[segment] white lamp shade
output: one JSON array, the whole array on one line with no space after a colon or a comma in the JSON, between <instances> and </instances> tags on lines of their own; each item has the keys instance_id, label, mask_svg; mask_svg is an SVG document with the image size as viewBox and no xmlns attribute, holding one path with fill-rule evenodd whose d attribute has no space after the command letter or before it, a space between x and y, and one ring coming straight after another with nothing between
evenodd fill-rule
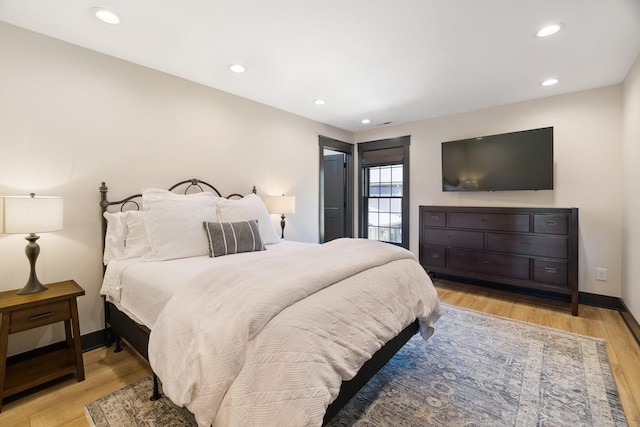
<instances>
[{"instance_id":1,"label":"white lamp shade","mask_svg":"<svg viewBox=\"0 0 640 427\"><path fill-rule=\"evenodd\" d=\"M3 233L12 234L21 234L56 231L63 229L63 198L58 196L15 196L15 197L3 197L2 221L0 221Z\"/></svg>"},{"instance_id":2,"label":"white lamp shade","mask_svg":"<svg viewBox=\"0 0 640 427\"><path fill-rule=\"evenodd\" d=\"M274 196L270 198L269 209L270 213L275 214L290 214L295 213L295 196L283 196Z\"/></svg>"}]
</instances>

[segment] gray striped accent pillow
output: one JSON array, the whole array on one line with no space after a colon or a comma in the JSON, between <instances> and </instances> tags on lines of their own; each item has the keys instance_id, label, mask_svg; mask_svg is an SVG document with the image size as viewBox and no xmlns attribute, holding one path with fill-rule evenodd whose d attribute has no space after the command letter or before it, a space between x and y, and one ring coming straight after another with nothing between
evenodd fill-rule
<instances>
[{"instance_id":1,"label":"gray striped accent pillow","mask_svg":"<svg viewBox=\"0 0 640 427\"><path fill-rule=\"evenodd\" d=\"M209 244L209 256L214 257L244 252L261 251L265 249L259 230L257 220L247 220L249 221L231 222L203 222Z\"/></svg>"}]
</instances>

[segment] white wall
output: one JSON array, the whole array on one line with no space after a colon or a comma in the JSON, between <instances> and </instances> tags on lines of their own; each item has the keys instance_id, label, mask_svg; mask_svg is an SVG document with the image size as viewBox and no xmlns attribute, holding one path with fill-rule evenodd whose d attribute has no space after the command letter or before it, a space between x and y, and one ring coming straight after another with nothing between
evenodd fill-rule
<instances>
[{"instance_id":1,"label":"white wall","mask_svg":"<svg viewBox=\"0 0 640 427\"><path fill-rule=\"evenodd\" d=\"M99 293L102 272L98 189L102 180L110 187L110 199L115 200L139 191L143 187L167 187L180 180L196 177L211 183L224 193L249 192L254 184L261 195L286 194L296 196L296 214L287 215L286 236L293 240L318 242L319 134L350 142L352 134L241 98L59 41L0 22L0 195L25 195L32 191L42 195L63 195L65 204L64 231L41 235L41 252L37 264L38 276L43 283L74 278L87 292L78 300L82 335L104 328L102 302ZM0 235L0 291L21 288L28 278L28 262L24 253L24 235ZM57 325L10 336L9 354L18 353L63 339L63 328ZM272 216L274 223L279 231L279 217Z\"/></svg>"},{"instance_id":2,"label":"white wall","mask_svg":"<svg viewBox=\"0 0 640 427\"><path fill-rule=\"evenodd\" d=\"M356 133L356 142L362 142L411 134L410 171L410 249L418 254L418 205L426 205L537 207L579 207L579 291L619 297L622 293L621 231L623 199L622 184L622 86L608 87L428 120L370 130ZM495 134L549 126L554 126L554 191L528 191L473 193L445 193L441 191L441 142L463 138ZM608 268L608 282L602 282L595 279L596 267Z\"/></svg>"},{"instance_id":3,"label":"white wall","mask_svg":"<svg viewBox=\"0 0 640 427\"><path fill-rule=\"evenodd\" d=\"M255 184L261 194L295 194L297 214L287 215L287 238L315 243L318 238L318 134L345 141L353 141L352 134L244 99L46 37L0 22L0 195L28 194L61 195L65 198L65 230L41 235L38 274L43 283L74 278L88 293L78 301L83 335L103 328L102 300L98 295L102 274L98 190L101 181L107 181L112 199L123 197L146 186L166 187L182 179L198 177L217 185L222 192L247 192ZM640 67L637 62L624 85L615 86L407 124L373 129L355 135L358 142L411 134L411 250L418 253L418 208L419 204L580 207L580 291L623 297L636 318L640 318L640 286L632 279L640 277L637 260L640 249L640 224L634 214L640 202L636 191L639 132L637 121L629 119L640 115ZM555 126L555 191L447 194L440 191L440 141L533 128ZM0 235L0 291L22 287L28 275L24 235ZM63 339L63 329L57 325L10 336L10 353L14 354ZM595 267L609 268L609 282L595 281ZM274 225L279 228L279 217L273 216ZM626 212L623 229L622 210ZM623 104L625 120L623 139Z\"/></svg>"},{"instance_id":4,"label":"white wall","mask_svg":"<svg viewBox=\"0 0 640 427\"><path fill-rule=\"evenodd\" d=\"M623 85L623 143L624 172L623 179L624 185L623 248L622 258L623 264L622 279L623 283L622 296L627 307L636 319L640 321L640 198L640 105L640 55L628 74Z\"/></svg>"}]
</instances>

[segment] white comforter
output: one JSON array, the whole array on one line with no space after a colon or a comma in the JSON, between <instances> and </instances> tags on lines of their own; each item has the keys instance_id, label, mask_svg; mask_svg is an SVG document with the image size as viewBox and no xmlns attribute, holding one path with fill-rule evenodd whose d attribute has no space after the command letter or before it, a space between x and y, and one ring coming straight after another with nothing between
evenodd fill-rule
<instances>
[{"instance_id":1,"label":"white comforter","mask_svg":"<svg viewBox=\"0 0 640 427\"><path fill-rule=\"evenodd\" d=\"M217 268L204 271L176 293L159 316L150 336L149 353L151 366L162 382L164 392L171 400L193 412L200 426L320 426L327 406L336 398L342 381L351 379L362 365L386 342L418 317L422 336L426 339L433 333L432 325L440 315L439 303L432 283L412 253L399 247L363 239L340 239L321 245L305 248L286 258L266 251L259 261L237 268Z\"/></svg>"}]
</instances>

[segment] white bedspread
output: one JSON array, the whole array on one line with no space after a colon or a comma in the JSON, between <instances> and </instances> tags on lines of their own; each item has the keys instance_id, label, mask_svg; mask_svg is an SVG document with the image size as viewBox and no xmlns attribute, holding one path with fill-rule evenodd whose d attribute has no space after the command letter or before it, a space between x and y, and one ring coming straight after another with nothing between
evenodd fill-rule
<instances>
[{"instance_id":1,"label":"white bedspread","mask_svg":"<svg viewBox=\"0 0 640 427\"><path fill-rule=\"evenodd\" d=\"M202 256L162 261L147 261L137 258L111 261L107 267L100 292L133 320L152 329L158 316L166 304L177 290L184 286L191 279L206 269L213 268L238 268L235 266L253 262L262 256L264 252L248 252L230 256L211 258L207 256ZM276 244L267 245L267 252L285 256L307 246L314 246L316 244L287 241L282 241Z\"/></svg>"},{"instance_id":2,"label":"white bedspread","mask_svg":"<svg viewBox=\"0 0 640 427\"><path fill-rule=\"evenodd\" d=\"M411 252L391 245L364 239L340 239L321 245L306 247L286 257L267 251L259 258L240 267L214 268L204 271L178 290L160 314L151 333L149 351L151 366L163 383L163 392L177 404L187 406L195 415L200 426L238 426L261 425L284 426L320 426L327 406L335 399L342 381L351 379L362 365L386 342L417 318L424 339L432 334L432 325L440 314L437 295L430 280Z\"/></svg>"}]
</instances>

